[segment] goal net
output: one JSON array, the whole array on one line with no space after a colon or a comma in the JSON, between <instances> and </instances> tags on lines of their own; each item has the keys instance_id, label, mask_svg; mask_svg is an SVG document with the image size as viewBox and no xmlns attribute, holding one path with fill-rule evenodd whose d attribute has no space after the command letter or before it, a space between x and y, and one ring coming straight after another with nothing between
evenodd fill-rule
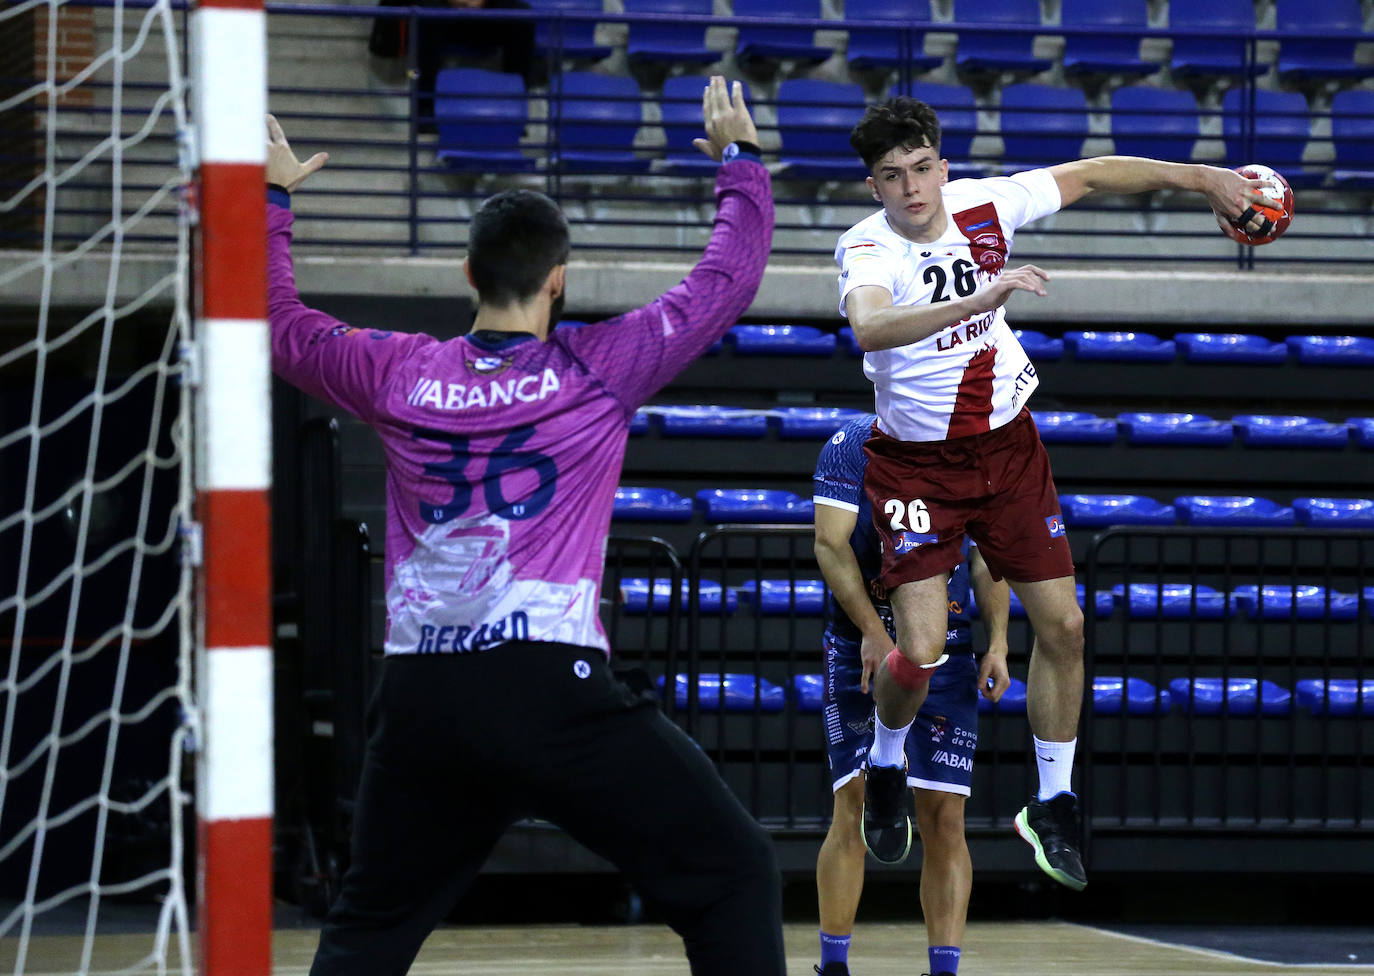
<instances>
[{"instance_id":1,"label":"goal net","mask_svg":"<svg viewBox=\"0 0 1374 976\"><path fill-rule=\"evenodd\" d=\"M73 2L33 0L0 5L0 496L0 635L8 640L0 671L0 973L193 973L190 856L194 850L193 755L201 723L191 680L196 628L187 532L193 526L191 445L191 215L187 188L193 185L182 36L186 15L166 0Z\"/></svg>"}]
</instances>

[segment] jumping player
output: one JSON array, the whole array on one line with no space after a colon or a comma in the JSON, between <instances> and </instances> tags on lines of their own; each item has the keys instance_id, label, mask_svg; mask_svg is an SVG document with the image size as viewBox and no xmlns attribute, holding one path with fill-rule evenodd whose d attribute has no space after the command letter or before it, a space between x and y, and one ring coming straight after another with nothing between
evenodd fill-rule
<instances>
[{"instance_id":1,"label":"jumping player","mask_svg":"<svg viewBox=\"0 0 1374 976\"><path fill-rule=\"evenodd\" d=\"M490 198L473 217L466 271L480 298L473 331L455 340L354 328L300 303L292 274L288 193L325 162L323 154L298 163L274 119L269 119L269 299L274 369L288 381L373 425L387 454L387 657L370 712L370 734L355 814L351 863L321 933L312 976L402 976L432 928L451 910L509 824L531 815L551 822L619 867L683 938L693 974L783 976L779 874L770 838L739 804L700 749L649 701L612 679L598 606L607 532L630 421L636 409L728 329L754 298L769 252L774 215L768 175L758 161L757 135L740 90L715 77L704 92L705 152L723 163L715 180L719 210L707 251L684 281L642 309L577 330L554 331L565 291L569 230L559 208L543 194L515 190Z\"/></svg>"},{"instance_id":2,"label":"jumping player","mask_svg":"<svg viewBox=\"0 0 1374 976\"><path fill-rule=\"evenodd\" d=\"M824 639L826 659L825 723L834 796L833 818L817 860L821 955L816 971L823 976L848 976L847 955L864 879L864 847L861 826L864 792L861 768L873 741L870 680L893 644L892 611L879 576L882 558L862 483L867 460L863 448L875 417L853 420L834 434L819 454L814 481L816 556L831 593ZM930 691L904 744L908 765L907 784L914 789L916 817L922 844L920 896L927 931L930 972L938 976L956 976L972 881L972 866L964 831L964 805L970 792L977 737L977 691L996 703L1009 685L1006 636L1009 598L1007 583L993 581L976 547L963 546L964 557L948 578L947 663L931 678ZM979 665L972 651L969 606L970 583L987 633L988 647Z\"/></svg>"},{"instance_id":3,"label":"jumping player","mask_svg":"<svg viewBox=\"0 0 1374 976\"><path fill-rule=\"evenodd\" d=\"M1002 305L1018 289L1044 296L1048 273L1032 265L1006 268L1014 233L1021 226L1095 193L1134 194L1163 188L1201 193L1219 218L1237 219L1250 203L1262 201L1261 184L1223 168L1118 156L1084 159L1000 178L948 181L948 163L940 158L940 126L934 110L915 99L899 97L869 108L849 138L870 172L866 184L882 208L841 235L835 253L840 273L840 306L865 354L863 371L874 382L878 420L865 449L870 459L865 486L883 548L882 581L891 594L898 643L875 675L875 739L866 780L865 835L874 851L891 851L909 824L901 805L906 783L902 745L945 648L947 575L958 562L965 533L975 540L994 578L1007 579L1027 610L1036 638L1028 676L1028 710L1039 771L1039 790L1016 818L1016 830L1033 848L1037 864L1057 881L1078 890L1087 884L1080 853L1081 814L1070 782L1083 684L1082 614L1076 599L1072 558L1046 454L1026 405L1039 378L1004 318Z\"/></svg>"}]
</instances>

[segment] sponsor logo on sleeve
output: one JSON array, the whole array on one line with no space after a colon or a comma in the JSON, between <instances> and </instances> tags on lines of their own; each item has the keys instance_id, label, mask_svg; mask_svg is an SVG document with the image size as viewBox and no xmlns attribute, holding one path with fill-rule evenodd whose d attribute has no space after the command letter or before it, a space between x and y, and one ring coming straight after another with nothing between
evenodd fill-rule
<instances>
[{"instance_id":1,"label":"sponsor logo on sleeve","mask_svg":"<svg viewBox=\"0 0 1374 976\"><path fill-rule=\"evenodd\" d=\"M1046 517L1045 521L1050 538L1058 538L1066 536L1066 528L1061 515L1054 515Z\"/></svg>"}]
</instances>

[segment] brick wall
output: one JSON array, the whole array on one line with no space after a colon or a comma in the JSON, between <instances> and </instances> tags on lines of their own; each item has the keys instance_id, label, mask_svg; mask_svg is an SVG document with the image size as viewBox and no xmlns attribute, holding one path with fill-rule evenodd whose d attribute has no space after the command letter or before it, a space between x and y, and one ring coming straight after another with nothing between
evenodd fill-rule
<instances>
[{"instance_id":1,"label":"brick wall","mask_svg":"<svg viewBox=\"0 0 1374 976\"><path fill-rule=\"evenodd\" d=\"M53 64L53 79L59 84L72 78L91 63L95 55L94 11L88 7L74 7L68 4L57 8L56 54ZM39 7L33 13L32 42L35 66L39 69L38 77L46 77L48 55L50 10L46 7ZM93 89L84 85L62 96L58 105L93 105Z\"/></svg>"}]
</instances>

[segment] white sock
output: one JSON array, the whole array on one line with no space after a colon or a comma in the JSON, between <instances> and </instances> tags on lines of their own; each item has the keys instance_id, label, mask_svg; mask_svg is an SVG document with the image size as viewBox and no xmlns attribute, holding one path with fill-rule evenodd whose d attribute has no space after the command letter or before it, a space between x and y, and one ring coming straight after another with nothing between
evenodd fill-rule
<instances>
[{"instance_id":1,"label":"white sock","mask_svg":"<svg viewBox=\"0 0 1374 976\"><path fill-rule=\"evenodd\" d=\"M1033 736L1039 779L1038 801L1047 801L1062 792L1071 792L1071 777L1076 744L1076 738L1065 742L1047 742Z\"/></svg>"},{"instance_id":2,"label":"white sock","mask_svg":"<svg viewBox=\"0 0 1374 976\"><path fill-rule=\"evenodd\" d=\"M874 721L874 742L869 755L869 761L871 766L901 767L905 760L904 744L908 732L915 719L899 729L891 729L885 726L878 717L875 708Z\"/></svg>"}]
</instances>

